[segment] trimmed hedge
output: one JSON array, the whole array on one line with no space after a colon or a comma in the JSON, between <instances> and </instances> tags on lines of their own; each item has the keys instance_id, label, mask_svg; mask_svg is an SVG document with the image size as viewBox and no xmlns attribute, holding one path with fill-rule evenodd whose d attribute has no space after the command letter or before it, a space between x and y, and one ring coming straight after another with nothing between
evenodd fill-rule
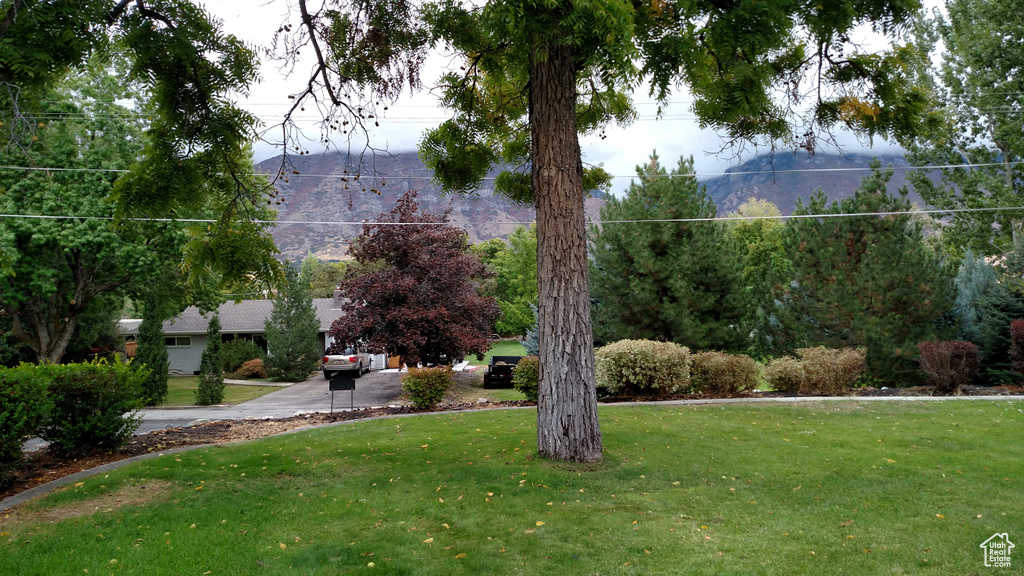
<instances>
[{"instance_id":1,"label":"trimmed hedge","mask_svg":"<svg viewBox=\"0 0 1024 576\"><path fill-rule=\"evenodd\" d=\"M538 397L539 363L539 358L536 356L525 356L517 364L512 377L512 385L514 389L524 394L529 402L536 402Z\"/></svg>"},{"instance_id":2,"label":"trimmed hedge","mask_svg":"<svg viewBox=\"0 0 1024 576\"><path fill-rule=\"evenodd\" d=\"M595 353L596 380L599 391L607 395L666 395L686 390L690 385L690 375L691 359L689 349L672 342L659 342L647 340L621 340L597 349Z\"/></svg>"},{"instance_id":3,"label":"trimmed hedge","mask_svg":"<svg viewBox=\"0 0 1024 576\"><path fill-rule=\"evenodd\" d=\"M717 396L736 396L757 389L760 381L759 368L757 362L749 356L742 354L731 354L714 351L696 353L692 355L691 378L692 387L699 393Z\"/></svg>"},{"instance_id":4,"label":"trimmed hedge","mask_svg":"<svg viewBox=\"0 0 1024 576\"><path fill-rule=\"evenodd\" d=\"M132 370L128 364L117 362L110 364L103 360L86 363L62 365L41 365L34 368L38 375L49 382L48 392L54 406L42 421L39 435L50 443L49 449L62 456L73 456L83 454L95 449L114 449L126 443L142 421L136 410L141 404L142 383L145 373Z\"/></svg>"},{"instance_id":5,"label":"trimmed hedge","mask_svg":"<svg viewBox=\"0 0 1024 576\"><path fill-rule=\"evenodd\" d=\"M925 341L918 345L920 366L927 376L930 384L934 386L936 393L949 395L959 394L962 386L970 384L978 374L980 368L978 347L974 343L963 341Z\"/></svg>"},{"instance_id":6,"label":"trimmed hedge","mask_svg":"<svg viewBox=\"0 0 1024 576\"><path fill-rule=\"evenodd\" d=\"M785 357L772 360L766 369L765 378L774 390L816 395L841 395L854 385L864 371L865 354L863 350L855 349L829 349L819 345L819 347L797 349L798 358Z\"/></svg>"},{"instance_id":7,"label":"trimmed hedge","mask_svg":"<svg viewBox=\"0 0 1024 576\"><path fill-rule=\"evenodd\" d=\"M52 408L52 402L47 393L46 381L32 365L24 364L16 368L0 368L0 486L7 473L23 455L23 444L26 439L37 434L40 423Z\"/></svg>"},{"instance_id":8,"label":"trimmed hedge","mask_svg":"<svg viewBox=\"0 0 1024 576\"><path fill-rule=\"evenodd\" d=\"M403 391L409 394L410 400L414 407L420 409L429 409L438 404L444 397L452 382L452 374L449 366L439 366L426 368L409 368L407 373L401 379Z\"/></svg>"}]
</instances>

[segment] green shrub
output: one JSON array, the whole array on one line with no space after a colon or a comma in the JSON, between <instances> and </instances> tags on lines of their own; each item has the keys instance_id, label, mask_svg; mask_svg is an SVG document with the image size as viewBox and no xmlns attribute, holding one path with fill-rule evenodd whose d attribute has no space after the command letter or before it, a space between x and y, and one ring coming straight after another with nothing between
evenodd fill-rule
<instances>
[{"instance_id":1,"label":"green shrub","mask_svg":"<svg viewBox=\"0 0 1024 576\"><path fill-rule=\"evenodd\" d=\"M741 354L730 354L722 352L709 351L692 354L691 379L692 387L699 393L717 396L735 396L756 389L759 384L759 370L757 362L747 355Z\"/></svg>"},{"instance_id":2,"label":"green shrub","mask_svg":"<svg viewBox=\"0 0 1024 576\"><path fill-rule=\"evenodd\" d=\"M803 385L804 376L803 365L801 361L791 356L786 356L771 360L765 370L765 378L771 388L778 391L795 393L800 392Z\"/></svg>"},{"instance_id":3,"label":"green shrub","mask_svg":"<svg viewBox=\"0 0 1024 576\"><path fill-rule=\"evenodd\" d=\"M246 379L257 378L266 378L266 373L263 361L262 359L255 359L244 362L234 374L240 378Z\"/></svg>"},{"instance_id":4,"label":"green shrub","mask_svg":"<svg viewBox=\"0 0 1024 576\"><path fill-rule=\"evenodd\" d=\"M690 383L690 368L691 362L689 349L671 342L658 342L647 340L622 340L599 348L595 353L595 363L597 386L601 393L619 395L666 395L688 389Z\"/></svg>"},{"instance_id":5,"label":"green shrub","mask_svg":"<svg viewBox=\"0 0 1024 576\"><path fill-rule=\"evenodd\" d=\"M864 371L865 363L865 350L848 348L842 349L831 349L821 346L816 347L798 349L797 352L803 362L804 376L801 393L821 395L839 395L844 393L855 384Z\"/></svg>"},{"instance_id":6,"label":"green shrub","mask_svg":"<svg viewBox=\"0 0 1024 576\"><path fill-rule=\"evenodd\" d=\"M235 373L246 362L250 360L257 359L263 360L266 356L264 350L257 344L250 340L237 338L223 343L220 351L222 368L225 373Z\"/></svg>"},{"instance_id":7,"label":"green shrub","mask_svg":"<svg viewBox=\"0 0 1024 576\"><path fill-rule=\"evenodd\" d=\"M512 383L514 389L524 394L529 402L536 402L538 395L539 359L537 356L526 356L521 359L516 366L513 374Z\"/></svg>"},{"instance_id":8,"label":"green shrub","mask_svg":"<svg viewBox=\"0 0 1024 576\"><path fill-rule=\"evenodd\" d=\"M36 434L40 423L53 406L46 390L46 380L30 365L23 365L16 368L0 369L0 486L6 473L23 455L23 444L26 438Z\"/></svg>"},{"instance_id":9,"label":"green shrub","mask_svg":"<svg viewBox=\"0 0 1024 576\"><path fill-rule=\"evenodd\" d=\"M425 368L409 368L407 373L402 376L402 388L409 396L414 407L421 409L428 409L440 403L452 382L451 368L447 366Z\"/></svg>"},{"instance_id":10,"label":"green shrub","mask_svg":"<svg viewBox=\"0 0 1024 576\"><path fill-rule=\"evenodd\" d=\"M62 365L42 365L34 369L49 382L48 392L54 406L42 423L39 436L51 443L49 449L62 456L80 455L94 449L113 449L125 444L143 420L136 411L139 406L145 372L133 371L128 364L117 362L110 364L102 360L87 363Z\"/></svg>"}]
</instances>

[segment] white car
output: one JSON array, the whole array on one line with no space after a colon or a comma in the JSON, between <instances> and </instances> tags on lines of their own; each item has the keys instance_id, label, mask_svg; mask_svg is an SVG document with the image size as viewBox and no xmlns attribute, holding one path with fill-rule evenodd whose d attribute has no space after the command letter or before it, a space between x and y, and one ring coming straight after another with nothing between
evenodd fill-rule
<instances>
[{"instance_id":1,"label":"white car","mask_svg":"<svg viewBox=\"0 0 1024 576\"><path fill-rule=\"evenodd\" d=\"M348 346L339 354L335 354L327 353L323 356L320 368L325 379L331 379L340 372L351 372L352 378L357 378L369 370L370 362L370 355L353 346Z\"/></svg>"}]
</instances>

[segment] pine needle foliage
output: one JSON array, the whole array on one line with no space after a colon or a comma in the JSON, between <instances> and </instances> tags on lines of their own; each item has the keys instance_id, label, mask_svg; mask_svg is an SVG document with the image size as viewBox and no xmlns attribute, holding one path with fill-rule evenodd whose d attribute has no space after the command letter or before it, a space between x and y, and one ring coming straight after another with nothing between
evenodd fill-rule
<instances>
[{"instance_id":1,"label":"pine needle foliage","mask_svg":"<svg viewBox=\"0 0 1024 576\"><path fill-rule=\"evenodd\" d=\"M695 349L738 350L744 348L747 340L746 331L739 328L745 316L745 303L742 297L741 262L737 244L720 222L622 222L591 227L592 250L591 293L597 303L594 309L594 332L597 343L628 339L668 340ZM632 183L624 199L611 198L601 212L601 221L633 221L716 217L716 206L694 179L693 159L682 158L671 172L662 167L656 154L652 154L648 164L636 167L639 181Z\"/></svg>"},{"instance_id":2,"label":"pine needle foliage","mask_svg":"<svg viewBox=\"0 0 1024 576\"><path fill-rule=\"evenodd\" d=\"M271 316L265 323L269 354L265 362L267 375L277 381L304 381L316 367L322 351L318 338L320 327L320 321L316 314L308 286L300 281L293 267L286 264L286 282L275 300Z\"/></svg>"},{"instance_id":3,"label":"pine needle foliage","mask_svg":"<svg viewBox=\"0 0 1024 576\"><path fill-rule=\"evenodd\" d=\"M209 405L218 403L223 400L224 388L224 381L220 358L221 340L220 330L221 326L218 315L214 314L211 319L207 331L207 344L201 358L199 379L195 395L195 401L197 405Z\"/></svg>"},{"instance_id":4,"label":"pine needle foliage","mask_svg":"<svg viewBox=\"0 0 1024 576\"><path fill-rule=\"evenodd\" d=\"M789 326L807 343L835 348L866 347L866 374L887 383L905 385L916 383L920 377L917 362L917 343L934 338L938 320L952 305L951 273L937 255L925 245L920 222L907 215L794 219L787 224L785 242L793 270L792 281L785 286ZM872 163L874 173L865 179L853 197L829 204L826 194L820 190L811 197L808 205L799 200L795 214L844 214L911 211L905 187L897 196L889 194L885 187L893 171L881 169L877 160Z\"/></svg>"},{"instance_id":5,"label":"pine needle foliage","mask_svg":"<svg viewBox=\"0 0 1024 576\"><path fill-rule=\"evenodd\" d=\"M142 381L142 398L144 405L149 406L157 405L167 397L169 361L162 328L163 319L155 296L147 295L144 305L142 322L139 327L138 342L136 357L133 364L138 370L148 370L147 374Z\"/></svg>"}]
</instances>

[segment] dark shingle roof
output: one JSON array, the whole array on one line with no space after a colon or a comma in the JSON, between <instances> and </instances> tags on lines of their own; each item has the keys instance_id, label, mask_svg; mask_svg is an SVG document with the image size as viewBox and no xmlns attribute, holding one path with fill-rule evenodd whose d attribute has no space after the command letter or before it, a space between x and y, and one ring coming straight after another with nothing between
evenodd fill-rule
<instances>
[{"instance_id":1,"label":"dark shingle roof","mask_svg":"<svg viewBox=\"0 0 1024 576\"><path fill-rule=\"evenodd\" d=\"M217 309L223 333L265 333L264 321L271 316L274 300L245 300L237 303L229 302L223 304ZM189 307L177 317L164 322L163 329L164 334L177 335L204 334L208 328L210 314L204 317L196 307ZM328 330L332 322L343 314L335 306L333 298L314 298L313 304L320 322L320 332ZM127 333L137 333L138 325L131 326L122 320L123 330Z\"/></svg>"}]
</instances>

